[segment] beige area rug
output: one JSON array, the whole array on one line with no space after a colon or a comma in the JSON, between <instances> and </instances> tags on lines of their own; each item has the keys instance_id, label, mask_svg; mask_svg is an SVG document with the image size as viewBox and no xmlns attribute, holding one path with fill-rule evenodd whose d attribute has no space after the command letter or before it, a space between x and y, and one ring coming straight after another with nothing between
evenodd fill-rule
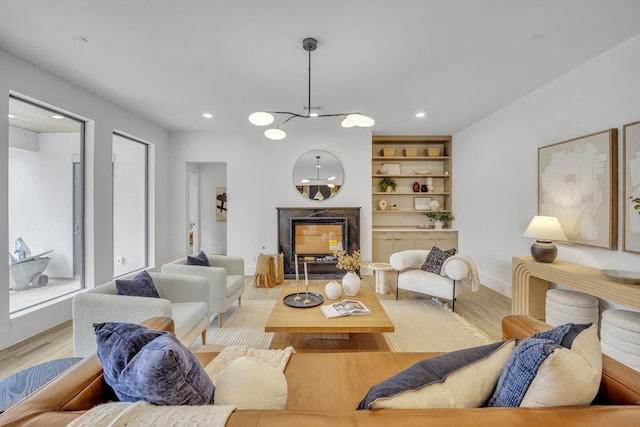
<instances>
[{"instance_id":1,"label":"beige area rug","mask_svg":"<svg viewBox=\"0 0 640 427\"><path fill-rule=\"evenodd\" d=\"M435 300L380 300L382 305L395 326L395 332L383 334L391 351L396 352L447 352L487 344L492 341L485 334L460 316L452 312L444 305Z\"/></svg>"},{"instance_id":2,"label":"beige area rug","mask_svg":"<svg viewBox=\"0 0 640 427\"><path fill-rule=\"evenodd\" d=\"M452 312L444 305L434 300L382 300L381 303L395 326L395 332L383 334L392 352L446 352L486 344L491 342L487 336L460 316ZM198 340L191 345L193 351L211 351L218 352L227 347L241 345L253 348L268 349L274 333L264 333L264 325L275 303L273 300L243 300L241 307L232 307L233 312L225 314L225 320L222 329L217 327L217 320L213 321L207 332L207 345L201 346Z\"/></svg>"},{"instance_id":3,"label":"beige area rug","mask_svg":"<svg viewBox=\"0 0 640 427\"><path fill-rule=\"evenodd\" d=\"M195 346L197 351L205 351L218 352L229 346L246 346L251 348L264 349L268 349L273 337L273 333L264 333L264 326L275 303L273 300L243 300L241 307L234 306L229 310L233 310L232 314L226 313L223 318L223 327L219 329L217 319L214 320L207 330L207 344L203 346L198 346L199 340L192 344L191 349Z\"/></svg>"}]
</instances>

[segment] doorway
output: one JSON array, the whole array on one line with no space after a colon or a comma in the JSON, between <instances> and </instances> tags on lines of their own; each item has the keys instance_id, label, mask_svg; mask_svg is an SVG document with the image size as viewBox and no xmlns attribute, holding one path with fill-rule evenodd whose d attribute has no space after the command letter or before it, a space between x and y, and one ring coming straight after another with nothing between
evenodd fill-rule
<instances>
[{"instance_id":1,"label":"doorway","mask_svg":"<svg viewBox=\"0 0 640 427\"><path fill-rule=\"evenodd\" d=\"M227 162L188 162L186 166L187 194L185 207L187 227L186 249L188 254L194 254L202 250L206 253L223 255L227 254L227 216L233 214L226 199L227 175ZM224 189L225 197L225 215L218 214L218 201L221 189Z\"/></svg>"}]
</instances>

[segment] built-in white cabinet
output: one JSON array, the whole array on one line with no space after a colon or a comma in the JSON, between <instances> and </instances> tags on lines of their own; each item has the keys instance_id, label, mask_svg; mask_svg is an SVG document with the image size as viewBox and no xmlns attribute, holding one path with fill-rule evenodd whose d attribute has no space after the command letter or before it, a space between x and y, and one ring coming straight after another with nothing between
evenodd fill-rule
<instances>
[{"instance_id":1,"label":"built-in white cabinet","mask_svg":"<svg viewBox=\"0 0 640 427\"><path fill-rule=\"evenodd\" d=\"M434 245L444 250L458 247L458 231L453 229L431 230L401 231L382 230L373 230L372 247L372 256L373 262L388 262L391 254L402 250L415 249L431 249Z\"/></svg>"}]
</instances>

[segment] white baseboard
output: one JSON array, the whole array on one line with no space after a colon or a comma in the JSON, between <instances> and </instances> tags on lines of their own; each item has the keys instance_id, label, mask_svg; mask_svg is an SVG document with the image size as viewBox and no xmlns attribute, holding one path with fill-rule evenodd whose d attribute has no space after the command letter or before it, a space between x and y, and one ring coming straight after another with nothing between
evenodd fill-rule
<instances>
[{"instance_id":1,"label":"white baseboard","mask_svg":"<svg viewBox=\"0 0 640 427\"><path fill-rule=\"evenodd\" d=\"M494 290L508 297L508 298L512 298L512 288L510 284L506 283L495 278L484 274L480 273L482 285Z\"/></svg>"}]
</instances>

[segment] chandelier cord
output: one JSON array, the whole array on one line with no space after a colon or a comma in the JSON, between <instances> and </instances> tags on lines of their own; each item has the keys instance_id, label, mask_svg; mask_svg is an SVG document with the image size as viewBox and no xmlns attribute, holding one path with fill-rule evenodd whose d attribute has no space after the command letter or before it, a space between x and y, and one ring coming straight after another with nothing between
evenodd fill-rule
<instances>
[{"instance_id":1,"label":"chandelier cord","mask_svg":"<svg viewBox=\"0 0 640 427\"><path fill-rule=\"evenodd\" d=\"M308 53L308 100L307 113L307 117L310 117L311 109L311 50L309 50Z\"/></svg>"}]
</instances>

